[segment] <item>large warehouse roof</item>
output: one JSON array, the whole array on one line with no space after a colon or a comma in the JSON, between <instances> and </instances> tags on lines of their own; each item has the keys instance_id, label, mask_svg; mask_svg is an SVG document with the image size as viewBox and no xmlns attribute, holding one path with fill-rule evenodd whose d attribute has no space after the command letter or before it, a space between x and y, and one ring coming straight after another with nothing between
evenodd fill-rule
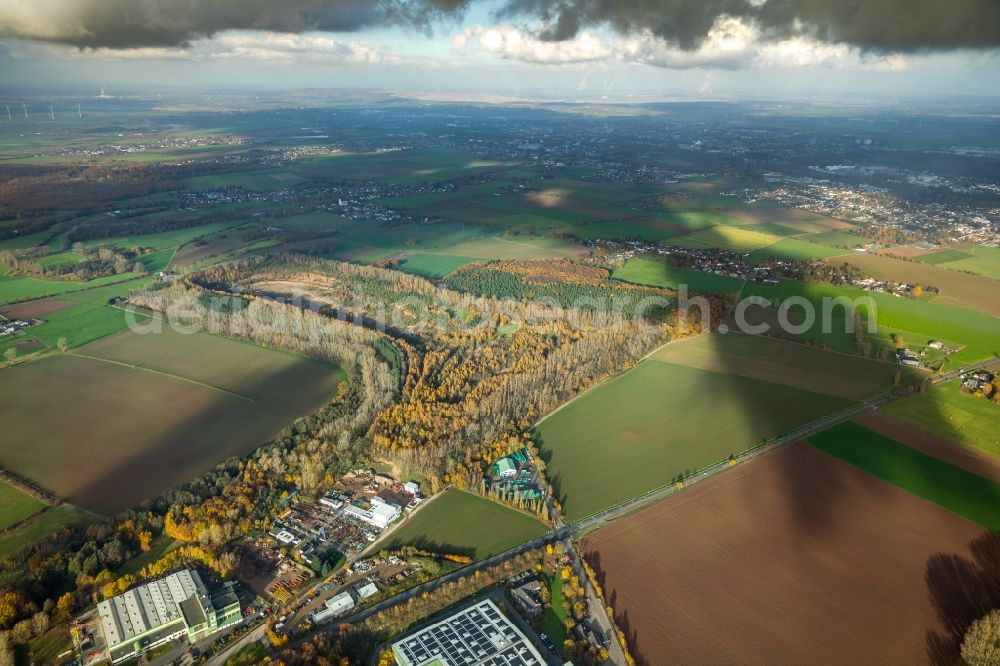
<instances>
[{"instance_id":1,"label":"large warehouse roof","mask_svg":"<svg viewBox=\"0 0 1000 666\"><path fill-rule=\"evenodd\" d=\"M196 571L184 570L138 587L98 604L97 609L108 648L113 648L176 621L181 618L180 603L206 590Z\"/></svg>"},{"instance_id":2,"label":"large warehouse roof","mask_svg":"<svg viewBox=\"0 0 1000 666\"><path fill-rule=\"evenodd\" d=\"M543 666L545 661L523 634L503 615L492 601L484 600L396 642L391 646L401 666Z\"/></svg>"}]
</instances>

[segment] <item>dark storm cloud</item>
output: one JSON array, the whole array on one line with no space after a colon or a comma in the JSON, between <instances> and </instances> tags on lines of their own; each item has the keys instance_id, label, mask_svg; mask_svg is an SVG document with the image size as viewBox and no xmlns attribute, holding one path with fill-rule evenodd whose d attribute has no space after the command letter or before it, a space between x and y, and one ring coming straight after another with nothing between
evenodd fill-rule
<instances>
[{"instance_id":1,"label":"dark storm cloud","mask_svg":"<svg viewBox=\"0 0 1000 666\"><path fill-rule=\"evenodd\" d=\"M808 35L824 42L849 44L869 51L900 52L965 48L987 48L1000 46L1000 0L768 0L764 3L745 0L522 0L511 0L499 14L505 17L541 17L551 26L540 35L546 39L559 40L571 38L584 26L608 25L622 32L647 30L685 49L697 49L719 17L728 16L743 19L756 25L767 39Z\"/></svg>"},{"instance_id":2,"label":"dark storm cloud","mask_svg":"<svg viewBox=\"0 0 1000 666\"><path fill-rule=\"evenodd\" d=\"M1000 0L695 0L507 0L499 18L543 19L547 27L540 36L552 40L570 39L585 27L609 25L621 32L649 31L684 49L696 49L720 16L736 17L757 25L766 40L794 36L810 36L825 42L850 44L871 51L909 51L1000 46ZM268 30L294 32L317 30L345 32L387 25L404 25L424 29L440 18L460 15L469 3L484 0L0 0L0 36L55 42L85 47L142 47L175 46L228 29Z\"/></svg>"},{"instance_id":3,"label":"dark storm cloud","mask_svg":"<svg viewBox=\"0 0 1000 666\"><path fill-rule=\"evenodd\" d=\"M349 32L371 27L401 24L424 29L441 17L460 14L469 0L0 0L0 36L68 44L81 47L99 47L120 48L177 46L228 29L264 30L299 33L313 30Z\"/></svg>"}]
</instances>

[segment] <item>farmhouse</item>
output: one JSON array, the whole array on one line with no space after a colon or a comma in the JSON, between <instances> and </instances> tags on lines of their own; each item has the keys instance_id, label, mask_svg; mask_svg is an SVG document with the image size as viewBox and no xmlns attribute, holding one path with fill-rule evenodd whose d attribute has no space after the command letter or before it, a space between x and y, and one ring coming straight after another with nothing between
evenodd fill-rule
<instances>
[{"instance_id":1,"label":"farmhouse","mask_svg":"<svg viewBox=\"0 0 1000 666\"><path fill-rule=\"evenodd\" d=\"M912 351L908 349L897 349L897 359L900 364L913 367L918 367L920 363L919 357Z\"/></svg>"},{"instance_id":2,"label":"farmhouse","mask_svg":"<svg viewBox=\"0 0 1000 666\"><path fill-rule=\"evenodd\" d=\"M113 664L131 658L150 648L186 636L190 642L194 642L242 620L240 603L231 586L224 586L212 592L208 591L196 570L183 570L128 591L98 604L97 611L108 655Z\"/></svg>"},{"instance_id":3,"label":"farmhouse","mask_svg":"<svg viewBox=\"0 0 1000 666\"><path fill-rule=\"evenodd\" d=\"M502 663L507 666L542 666L546 663L531 643L508 618L503 615L491 600L485 600L458 612L436 623L393 643L391 648L397 663L401 666L425 666L447 664L462 664L470 666L483 666Z\"/></svg>"}]
</instances>

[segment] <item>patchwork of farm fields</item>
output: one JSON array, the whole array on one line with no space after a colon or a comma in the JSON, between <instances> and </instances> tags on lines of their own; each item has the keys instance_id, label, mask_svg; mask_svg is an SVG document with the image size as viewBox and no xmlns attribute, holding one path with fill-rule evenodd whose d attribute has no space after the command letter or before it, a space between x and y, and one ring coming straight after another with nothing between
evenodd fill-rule
<instances>
[{"instance_id":1,"label":"patchwork of farm fields","mask_svg":"<svg viewBox=\"0 0 1000 666\"><path fill-rule=\"evenodd\" d=\"M436 553L466 555L480 560L545 534L548 527L533 517L489 500L452 487L431 500L430 504L421 508L371 550L395 549L405 546L414 546Z\"/></svg>"},{"instance_id":2,"label":"patchwork of farm fields","mask_svg":"<svg viewBox=\"0 0 1000 666\"><path fill-rule=\"evenodd\" d=\"M851 421L847 421L807 438L810 444L915 495L931 502L989 530L1000 531L1000 484L971 473L944 460L923 453Z\"/></svg>"},{"instance_id":3,"label":"patchwork of farm fields","mask_svg":"<svg viewBox=\"0 0 1000 666\"><path fill-rule=\"evenodd\" d=\"M912 395L884 406L883 411L913 424L925 430L968 447L991 455L1000 456L1000 432L996 426L1000 417L1000 405L961 391L957 380L935 385L925 393Z\"/></svg>"},{"instance_id":4,"label":"patchwork of farm fields","mask_svg":"<svg viewBox=\"0 0 1000 666\"><path fill-rule=\"evenodd\" d=\"M877 279L892 280L903 283L937 287L941 293L932 300L936 304L968 308L1000 317L1000 281L985 277L939 267L934 265L917 261L904 261L890 257L867 254L852 255L851 263Z\"/></svg>"},{"instance_id":5,"label":"patchwork of farm fields","mask_svg":"<svg viewBox=\"0 0 1000 666\"><path fill-rule=\"evenodd\" d=\"M982 532L977 526L833 457L803 444L795 444L693 487L669 501L656 504L583 538L584 555L598 573L606 596L614 599L614 613L640 664L689 663L926 663L925 631L942 629L924 581L929 559L936 554L960 551Z\"/></svg>"},{"instance_id":6,"label":"patchwork of farm fields","mask_svg":"<svg viewBox=\"0 0 1000 666\"><path fill-rule=\"evenodd\" d=\"M823 283L810 283L788 280L776 285L751 282L744 287L743 296L756 295L777 303L794 296L800 296L813 303L820 324L824 298L845 298L861 304L857 311L867 317L869 309L864 303L874 303L879 328L889 331L899 331L920 335L913 343L925 344L928 339L935 339L963 347L949 358L955 363L969 363L989 358L1000 351L1000 319L985 313L941 305L936 303L853 289L846 289ZM834 313L843 312L839 307Z\"/></svg>"},{"instance_id":7,"label":"patchwork of farm fields","mask_svg":"<svg viewBox=\"0 0 1000 666\"><path fill-rule=\"evenodd\" d=\"M847 399L860 401L893 388L897 371L900 375L900 385L912 384L927 376L928 372L909 367L826 351L810 346L779 339L733 332L725 335L715 334L705 335L666 346L655 355L656 359L699 369L742 376Z\"/></svg>"},{"instance_id":8,"label":"patchwork of farm fields","mask_svg":"<svg viewBox=\"0 0 1000 666\"><path fill-rule=\"evenodd\" d=\"M0 464L77 504L108 513L122 510L209 469L228 456L245 454L300 417L315 411L334 395L343 373L332 366L205 334L184 335L173 333L141 335L125 332L81 349L79 353L46 358L6 369L0 389L0 414L8 425L0 434Z\"/></svg>"},{"instance_id":9,"label":"patchwork of farm fields","mask_svg":"<svg viewBox=\"0 0 1000 666\"><path fill-rule=\"evenodd\" d=\"M770 246L780 241L781 237L747 228L720 226L714 226L678 238L671 242L680 246L695 249L718 249L735 252L749 252Z\"/></svg>"},{"instance_id":10,"label":"patchwork of farm fields","mask_svg":"<svg viewBox=\"0 0 1000 666\"><path fill-rule=\"evenodd\" d=\"M579 519L673 481L681 474L690 474L760 444L764 440L851 405L853 401L817 392L825 389L821 385L810 391L742 376L707 371L650 358L628 372L596 388L547 417L536 428L542 458L547 459L547 474L570 522Z\"/></svg>"},{"instance_id":11,"label":"patchwork of farm fields","mask_svg":"<svg viewBox=\"0 0 1000 666\"><path fill-rule=\"evenodd\" d=\"M934 252L920 256L917 260L950 269L975 273L987 277L1000 280L1000 248L968 243L958 245L958 249L951 249Z\"/></svg>"}]
</instances>

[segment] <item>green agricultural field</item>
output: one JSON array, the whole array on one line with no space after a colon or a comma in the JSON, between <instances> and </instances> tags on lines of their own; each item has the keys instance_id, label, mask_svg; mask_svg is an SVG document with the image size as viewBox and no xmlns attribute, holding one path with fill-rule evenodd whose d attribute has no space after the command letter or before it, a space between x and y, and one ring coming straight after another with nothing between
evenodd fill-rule
<instances>
[{"instance_id":1,"label":"green agricultural field","mask_svg":"<svg viewBox=\"0 0 1000 666\"><path fill-rule=\"evenodd\" d=\"M754 230L771 234L782 237L799 235L803 233L801 230L791 228L780 223L772 222L768 222L764 223L754 224L748 227Z\"/></svg>"},{"instance_id":2,"label":"green agricultural field","mask_svg":"<svg viewBox=\"0 0 1000 666\"><path fill-rule=\"evenodd\" d=\"M810 444L903 489L938 505L988 530L1000 530L1000 485L966 471L940 459L929 456L848 420L808 438Z\"/></svg>"},{"instance_id":3,"label":"green agricultural field","mask_svg":"<svg viewBox=\"0 0 1000 666\"><path fill-rule=\"evenodd\" d=\"M637 239L658 242L678 236L681 232L654 220L636 219L622 220L592 223L558 228L555 233L563 234L581 239L621 239L626 240Z\"/></svg>"},{"instance_id":4,"label":"green agricultural field","mask_svg":"<svg viewBox=\"0 0 1000 666\"><path fill-rule=\"evenodd\" d=\"M935 265L939 265L944 263L956 261L974 256L960 250L942 250L916 256L914 260L924 263Z\"/></svg>"},{"instance_id":5,"label":"green agricultural field","mask_svg":"<svg viewBox=\"0 0 1000 666\"><path fill-rule=\"evenodd\" d=\"M886 405L881 408L888 413L906 420L928 431L977 450L1000 456L1000 429L996 426L1000 420L1000 405L961 391L957 379L931 387L926 393L913 395Z\"/></svg>"},{"instance_id":6,"label":"green agricultural field","mask_svg":"<svg viewBox=\"0 0 1000 666\"><path fill-rule=\"evenodd\" d=\"M698 229L716 225L737 226L746 224L746 220L726 213L710 210L695 209L676 212L670 212L660 218L688 228Z\"/></svg>"},{"instance_id":7,"label":"green agricultural field","mask_svg":"<svg viewBox=\"0 0 1000 666\"><path fill-rule=\"evenodd\" d=\"M536 431L542 458L547 460L547 475L563 505L568 520L578 520L613 505L674 481L680 474L690 474L757 445L763 441L851 405L851 401L744 377L690 368L650 358L624 374L592 390L540 422Z\"/></svg>"},{"instance_id":8,"label":"green agricultural field","mask_svg":"<svg viewBox=\"0 0 1000 666\"><path fill-rule=\"evenodd\" d=\"M85 243L88 247L95 247L109 245L120 247L146 247L161 250L179 247L196 239L213 234L245 224L242 220L207 224L152 234L143 234L90 240Z\"/></svg>"},{"instance_id":9,"label":"green agricultural field","mask_svg":"<svg viewBox=\"0 0 1000 666\"><path fill-rule=\"evenodd\" d=\"M872 240L844 231L834 230L809 235L806 237L802 237L809 241L830 247L839 247L847 249L852 249L856 247L861 247L870 244Z\"/></svg>"},{"instance_id":10,"label":"green agricultural field","mask_svg":"<svg viewBox=\"0 0 1000 666\"><path fill-rule=\"evenodd\" d=\"M545 534L548 528L540 521L530 516L492 501L464 491L452 488L435 498L425 507L420 508L388 537L371 548L372 552L412 545L435 553L468 555L480 560Z\"/></svg>"},{"instance_id":11,"label":"green agricultural field","mask_svg":"<svg viewBox=\"0 0 1000 666\"><path fill-rule=\"evenodd\" d=\"M672 266L663 257L643 256L629 259L623 266L613 271L613 278L635 284L654 286L677 290L683 285L687 285L690 292L711 293L740 292L744 284L743 279Z\"/></svg>"},{"instance_id":12,"label":"green agricultural field","mask_svg":"<svg viewBox=\"0 0 1000 666\"><path fill-rule=\"evenodd\" d=\"M863 400L893 388L898 374L900 386L914 384L931 373L923 370L820 349L816 347L774 338L732 332L727 334L710 334L676 342L661 349L653 358L660 360L709 371L732 374L846 399Z\"/></svg>"},{"instance_id":13,"label":"green agricultural field","mask_svg":"<svg viewBox=\"0 0 1000 666\"><path fill-rule=\"evenodd\" d=\"M184 182L186 188L193 190L204 190L232 186L236 186L252 190L276 190L286 188L302 181L302 178L286 169L259 169L188 178Z\"/></svg>"},{"instance_id":14,"label":"green agricultural field","mask_svg":"<svg viewBox=\"0 0 1000 666\"><path fill-rule=\"evenodd\" d=\"M355 180L378 179L395 184L415 184L427 181L446 180L479 173L502 170L508 166L501 163L478 160L463 152L446 148L423 147L380 153L346 153L304 161L295 166L294 173L304 178L315 180L335 180L350 179Z\"/></svg>"},{"instance_id":15,"label":"green agricultural field","mask_svg":"<svg viewBox=\"0 0 1000 666\"><path fill-rule=\"evenodd\" d=\"M948 269L971 272L987 277L1000 280L1000 248L997 248L969 243L964 243L959 246L961 250L947 250L918 257L918 261L935 264Z\"/></svg>"},{"instance_id":16,"label":"green agricultural field","mask_svg":"<svg viewBox=\"0 0 1000 666\"><path fill-rule=\"evenodd\" d=\"M348 225L349 221L342 216L322 211L315 211L307 213L280 218L261 220L262 223L266 222L270 226L293 231L312 232L326 232L333 233Z\"/></svg>"},{"instance_id":17,"label":"green agricultural field","mask_svg":"<svg viewBox=\"0 0 1000 666\"><path fill-rule=\"evenodd\" d=\"M189 480L230 456L247 454L299 417L312 413L333 396L343 375L338 368L236 341L205 335L155 334L141 335L125 332L80 349L80 354L56 355L2 370L5 379L0 384L0 416L7 425L0 433L0 464L62 497L105 513L118 512L177 483Z\"/></svg>"},{"instance_id":18,"label":"green agricultural field","mask_svg":"<svg viewBox=\"0 0 1000 666\"><path fill-rule=\"evenodd\" d=\"M0 481L0 532L45 508L45 503L3 481Z\"/></svg>"},{"instance_id":19,"label":"green agricultural field","mask_svg":"<svg viewBox=\"0 0 1000 666\"><path fill-rule=\"evenodd\" d=\"M747 258L750 263L759 263L771 258L789 261L802 261L808 259L817 259L841 256L850 253L846 250L824 246L814 243L796 239L784 239L770 246L751 252Z\"/></svg>"},{"instance_id":20,"label":"green agricultural field","mask_svg":"<svg viewBox=\"0 0 1000 666\"><path fill-rule=\"evenodd\" d=\"M4 533L0 543L0 561L23 547L60 529L71 526L83 526L96 522L96 517L80 510L68 507L64 505L48 509L32 517L11 530Z\"/></svg>"},{"instance_id":21,"label":"green agricultural field","mask_svg":"<svg viewBox=\"0 0 1000 666\"><path fill-rule=\"evenodd\" d=\"M263 403L294 409L301 407L298 397L287 392L288 386L308 386L327 396L334 395L337 384L344 379L343 371L335 366L304 359L286 352L271 350L249 343L204 333L182 334L165 325L160 332L141 335L126 331L94 343L79 351L81 355L124 364L134 368L165 374L219 389ZM262 378L271 378L273 385Z\"/></svg>"},{"instance_id":22,"label":"green agricultural field","mask_svg":"<svg viewBox=\"0 0 1000 666\"><path fill-rule=\"evenodd\" d=\"M772 245L781 240L781 237L745 228L726 226L718 226L698 231L676 239L672 242L679 246L696 249L708 249L713 248L741 253L750 252Z\"/></svg>"},{"instance_id":23,"label":"green agricultural field","mask_svg":"<svg viewBox=\"0 0 1000 666\"><path fill-rule=\"evenodd\" d=\"M27 329L23 336L0 339L0 350L13 346L18 346L32 340L40 341L42 349L55 349L60 338L65 338L70 349L74 349L126 329L130 320L125 311L103 304L80 303L67 309L43 316L44 323ZM131 319L139 323L147 321L147 317L137 314ZM30 352L40 350L37 345L25 351ZM76 295L83 295L91 292L80 292Z\"/></svg>"},{"instance_id":24,"label":"green agricultural field","mask_svg":"<svg viewBox=\"0 0 1000 666\"><path fill-rule=\"evenodd\" d=\"M5 279L0 279L0 305L73 292L135 279L136 273L123 273L118 275L114 275L87 281L46 280L28 277L4 276Z\"/></svg>"},{"instance_id":25,"label":"green agricultural field","mask_svg":"<svg viewBox=\"0 0 1000 666\"><path fill-rule=\"evenodd\" d=\"M564 224L564 220L557 219L543 215L534 213L518 213L516 214L506 215L490 219L489 224L511 229L516 229L526 233L549 230Z\"/></svg>"},{"instance_id":26,"label":"green agricultural field","mask_svg":"<svg viewBox=\"0 0 1000 666\"><path fill-rule=\"evenodd\" d=\"M437 250L438 253L462 257L472 257L478 259L524 259L575 258L586 254L586 248L571 241L530 236L516 235L507 237L491 237L444 247Z\"/></svg>"},{"instance_id":27,"label":"green agricultural field","mask_svg":"<svg viewBox=\"0 0 1000 666\"><path fill-rule=\"evenodd\" d=\"M970 363L988 358L1000 352L1000 320L983 313L879 293L870 293L855 289L847 289L820 283L809 283L787 280L776 286L753 282L746 285L742 295L756 295L778 303L792 296L801 296L814 304L818 323L821 319L823 299L841 297L867 304L869 297L875 305L880 333L900 331L914 334L907 338L924 345L928 339L936 339L965 347L950 357L950 363ZM857 310L867 318L867 307L861 306ZM826 334L816 334L816 339L828 339ZM841 317L843 309L838 307L834 312ZM836 322L833 327L843 330ZM846 351L850 351L849 341Z\"/></svg>"},{"instance_id":28,"label":"green agricultural field","mask_svg":"<svg viewBox=\"0 0 1000 666\"><path fill-rule=\"evenodd\" d=\"M401 271L432 279L441 279L461 266L475 260L475 258L427 253L418 253L408 257L396 268Z\"/></svg>"},{"instance_id":29,"label":"green agricultural field","mask_svg":"<svg viewBox=\"0 0 1000 666\"><path fill-rule=\"evenodd\" d=\"M409 224L382 228L373 222L359 221L344 227L344 239L349 243L399 251L420 250L434 248L443 253L443 248L447 248L449 254L456 254L450 250L457 244L483 239L491 233L489 229L479 226L451 223Z\"/></svg>"}]
</instances>

